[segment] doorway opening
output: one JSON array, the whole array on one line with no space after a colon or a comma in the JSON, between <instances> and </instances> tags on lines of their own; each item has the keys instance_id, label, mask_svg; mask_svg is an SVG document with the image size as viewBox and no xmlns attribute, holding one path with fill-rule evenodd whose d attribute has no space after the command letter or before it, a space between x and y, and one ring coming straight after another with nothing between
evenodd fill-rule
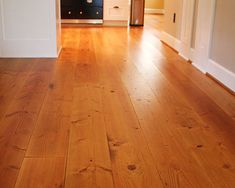
<instances>
[{"instance_id":1,"label":"doorway opening","mask_svg":"<svg viewBox=\"0 0 235 188\"><path fill-rule=\"evenodd\" d=\"M145 0L145 13L144 11L145 21L146 25L151 25L155 27L159 33L159 38L160 36L160 32L162 31L163 27L164 20L165 8L165 0Z\"/></svg>"},{"instance_id":2,"label":"doorway opening","mask_svg":"<svg viewBox=\"0 0 235 188\"><path fill-rule=\"evenodd\" d=\"M166 0L145 0L145 14L154 14L163 15L164 13L164 1Z\"/></svg>"}]
</instances>

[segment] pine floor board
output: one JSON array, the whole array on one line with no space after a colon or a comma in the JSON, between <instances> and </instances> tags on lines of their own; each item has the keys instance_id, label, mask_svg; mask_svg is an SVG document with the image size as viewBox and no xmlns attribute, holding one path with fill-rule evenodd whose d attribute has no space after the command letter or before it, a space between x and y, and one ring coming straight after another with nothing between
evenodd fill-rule
<instances>
[{"instance_id":1,"label":"pine floor board","mask_svg":"<svg viewBox=\"0 0 235 188\"><path fill-rule=\"evenodd\" d=\"M139 27L128 28L122 27L62 27L62 38L63 48L59 59L0 59L0 187L7 188L35 188L39 187L74 188L80 187L85 188L141 188L145 187L152 188L235 188L235 141L234 137L235 129L235 97L180 57L177 53L162 43L159 39L163 23L163 16L155 15L146 15L145 28Z\"/></svg>"}]
</instances>

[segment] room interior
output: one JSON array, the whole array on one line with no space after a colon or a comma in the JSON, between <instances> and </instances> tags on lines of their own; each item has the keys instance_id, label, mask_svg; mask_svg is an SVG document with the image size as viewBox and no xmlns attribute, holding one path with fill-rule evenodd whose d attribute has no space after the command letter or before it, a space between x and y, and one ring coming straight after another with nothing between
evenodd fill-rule
<instances>
[{"instance_id":1,"label":"room interior","mask_svg":"<svg viewBox=\"0 0 235 188\"><path fill-rule=\"evenodd\" d=\"M235 2L228 0L145 0L145 4L139 0L75 0L0 0L0 187L7 188L131 188L235 188L235 138L235 58L234 15Z\"/></svg>"}]
</instances>

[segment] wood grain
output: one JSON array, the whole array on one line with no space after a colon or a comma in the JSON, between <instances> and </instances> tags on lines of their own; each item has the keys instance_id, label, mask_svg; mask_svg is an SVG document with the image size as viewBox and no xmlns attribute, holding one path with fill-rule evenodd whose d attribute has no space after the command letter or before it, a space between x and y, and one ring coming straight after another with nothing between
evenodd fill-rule
<instances>
[{"instance_id":1,"label":"wood grain","mask_svg":"<svg viewBox=\"0 0 235 188\"><path fill-rule=\"evenodd\" d=\"M44 100L51 75L51 73L53 66L53 61L47 60L36 60L36 62L32 60L33 66L29 71L29 75L22 87L12 100L11 104L10 104L5 113L5 115L0 123L0 148L1 146L0 154L1 158L0 163L0 185L3 187L14 187L15 182L27 149L30 138L36 123L38 114L40 110Z\"/></svg>"},{"instance_id":2,"label":"wood grain","mask_svg":"<svg viewBox=\"0 0 235 188\"><path fill-rule=\"evenodd\" d=\"M70 188L74 187L131 188L190 188L235 188L235 97L180 57L171 49L162 43L159 38L163 22L163 16L155 15L146 15L145 28L135 27L130 28L120 27L62 27L62 34L63 51L58 59L0 59L0 187L8 188L63 187Z\"/></svg>"},{"instance_id":3,"label":"wood grain","mask_svg":"<svg viewBox=\"0 0 235 188\"><path fill-rule=\"evenodd\" d=\"M64 158L25 158L20 172L19 175L18 182L17 180L15 188L62 188L64 183L64 162L65 162Z\"/></svg>"}]
</instances>

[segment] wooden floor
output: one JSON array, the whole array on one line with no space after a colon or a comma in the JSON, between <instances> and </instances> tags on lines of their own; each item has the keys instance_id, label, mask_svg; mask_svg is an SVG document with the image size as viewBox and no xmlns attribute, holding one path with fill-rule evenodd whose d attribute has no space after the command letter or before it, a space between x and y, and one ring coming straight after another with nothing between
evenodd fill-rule
<instances>
[{"instance_id":1,"label":"wooden floor","mask_svg":"<svg viewBox=\"0 0 235 188\"><path fill-rule=\"evenodd\" d=\"M63 44L63 50L58 60L48 59L0 59L0 188L6 188L63 188L113 188L235 188L235 98L215 82L195 69L192 65L182 59L172 50L160 42L159 37L162 25L162 17L150 15L146 17L146 28L80 27L62 28Z\"/></svg>"}]
</instances>

